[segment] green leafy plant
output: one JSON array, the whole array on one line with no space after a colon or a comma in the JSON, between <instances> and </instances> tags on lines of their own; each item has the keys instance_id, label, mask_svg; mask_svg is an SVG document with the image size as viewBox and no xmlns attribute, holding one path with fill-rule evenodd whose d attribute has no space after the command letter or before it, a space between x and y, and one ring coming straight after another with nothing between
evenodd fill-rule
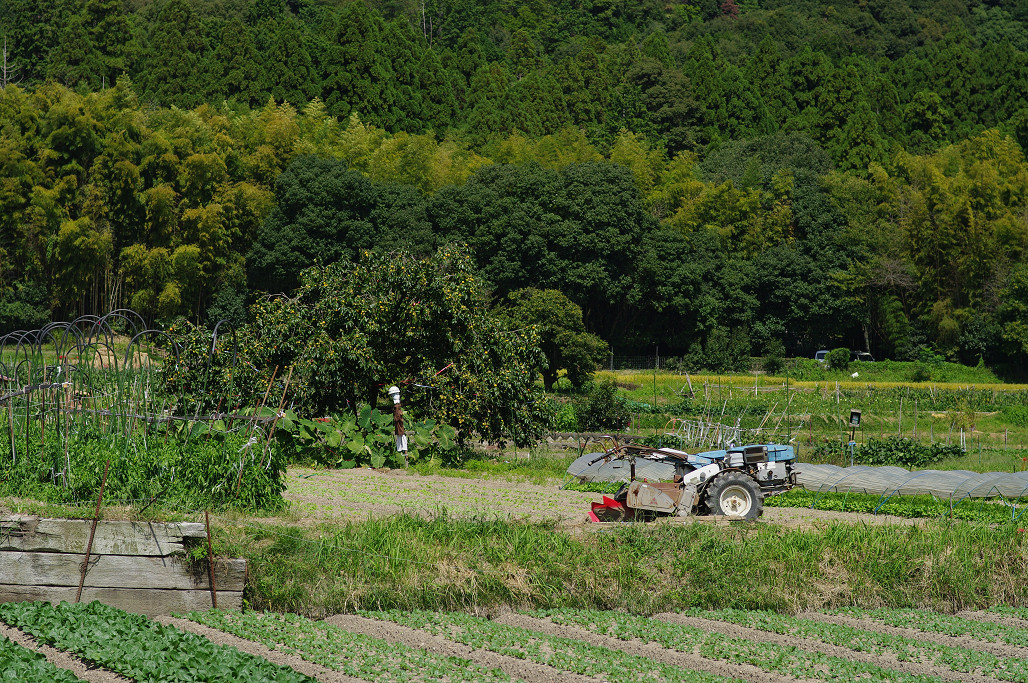
<instances>
[{"instance_id":1,"label":"green leafy plant","mask_svg":"<svg viewBox=\"0 0 1028 683\"><path fill-rule=\"evenodd\" d=\"M53 503L95 499L100 487L106 462L110 460L104 501L171 506L181 509L280 509L284 504L282 474L286 465L282 450L276 443L269 444L261 432L223 431L212 425L180 421L178 429L167 435L139 430L130 435L105 433L94 426L81 428L74 439L62 444L54 429L48 426L41 432L38 424L30 425L27 440L15 439L16 457L0 459L0 495L16 495Z\"/></svg>"},{"instance_id":2,"label":"green leafy plant","mask_svg":"<svg viewBox=\"0 0 1028 683\"><path fill-rule=\"evenodd\" d=\"M880 466L890 465L911 468L923 468L946 459L960 457L963 453L959 446L937 443L929 445L907 437L889 436L884 438L870 437L867 443L857 449L855 460L861 464Z\"/></svg>"},{"instance_id":3,"label":"green leafy plant","mask_svg":"<svg viewBox=\"0 0 1028 683\"><path fill-rule=\"evenodd\" d=\"M190 620L246 639L261 643L272 649L294 655L352 677L368 680L400 683L431 682L443 679L473 683L507 682L511 679L501 671L473 665L464 659L430 653L424 650L345 630L322 621L314 621L292 614L211 610L187 614Z\"/></svg>"},{"instance_id":4,"label":"green leafy plant","mask_svg":"<svg viewBox=\"0 0 1028 683\"><path fill-rule=\"evenodd\" d=\"M501 624L489 620L460 613L441 613L390 610L386 611L362 612L364 616L393 622L413 628L422 629L472 647L550 666L560 670L609 680L613 679L630 683L658 680L674 683L727 683L731 680L711 673L690 670L677 665L660 662L612 648L601 647L567 637L553 636L525 628Z\"/></svg>"},{"instance_id":5,"label":"green leafy plant","mask_svg":"<svg viewBox=\"0 0 1028 683\"><path fill-rule=\"evenodd\" d=\"M724 609L711 611L691 610L686 614L794 637L811 639L860 652L888 653L903 661L922 662L945 666L957 672L980 671L988 676L1007 681L1023 681L1028 673L1028 664L1021 658L1000 656L976 649L940 644L921 639L812 619L798 618L772 612ZM850 675L838 677L853 680L862 667L880 668L873 665L859 665L853 661ZM898 619L898 623L910 626L912 619ZM895 676L875 680L902 680Z\"/></svg>"},{"instance_id":6,"label":"green leafy plant","mask_svg":"<svg viewBox=\"0 0 1028 683\"><path fill-rule=\"evenodd\" d=\"M830 350L825 359L828 368L834 370L848 370L850 361L850 349L841 347Z\"/></svg>"},{"instance_id":7,"label":"green leafy plant","mask_svg":"<svg viewBox=\"0 0 1028 683\"><path fill-rule=\"evenodd\" d=\"M578 430L579 422L575 404L569 402L565 402L554 405L554 410L550 422L550 429L559 432L573 432Z\"/></svg>"},{"instance_id":8,"label":"green leafy plant","mask_svg":"<svg viewBox=\"0 0 1028 683\"><path fill-rule=\"evenodd\" d=\"M909 674L870 663L860 662L788 646L729 636L695 626L672 623L664 620L642 617L616 612L605 612L586 610L540 610L533 614L549 619L558 624L570 625L624 640L636 639L659 644L670 649L690 653L699 649L704 657L749 664L769 672L806 679L818 679L830 681L868 679L879 681L906 682L922 681L926 683L934 679ZM735 610L723 610L716 612L693 610L686 613L692 616L727 620L736 617L753 619L756 624L766 613ZM826 624L824 631L831 631L834 624ZM770 620L778 615L768 614ZM854 647L848 643L843 646Z\"/></svg>"},{"instance_id":9,"label":"green leafy plant","mask_svg":"<svg viewBox=\"0 0 1028 683\"><path fill-rule=\"evenodd\" d=\"M406 465L403 455L395 450L394 419L392 413L384 413L365 404L355 413L334 413L327 417L310 419L299 417L294 410L287 410L279 422L279 438L296 459L347 469L360 465L376 467ZM446 459L456 450L455 430L448 425L431 420L415 421L408 414L405 423L408 445L407 462L415 461L427 455L437 454Z\"/></svg>"},{"instance_id":10,"label":"green leafy plant","mask_svg":"<svg viewBox=\"0 0 1028 683\"><path fill-rule=\"evenodd\" d=\"M620 431L627 428L631 419L631 414L628 406L624 398L618 395L615 381L607 379L595 384L590 392L588 397L579 414L579 427L585 431L596 431L609 430Z\"/></svg>"},{"instance_id":11,"label":"green leafy plant","mask_svg":"<svg viewBox=\"0 0 1028 683\"><path fill-rule=\"evenodd\" d=\"M0 680L22 683L76 683L80 680L70 672L59 668L49 662L42 654L32 651L5 638L0 638Z\"/></svg>"},{"instance_id":12,"label":"green leafy plant","mask_svg":"<svg viewBox=\"0 0 1028 683\"><path fill-rule=\"evenodd\" d=\"M61 604L37 603L0 603L0 619L25 631L42 643L73 653L87 662L107 668L135 680L178 682L202 680L214 683L262 683L269 681L284 683L311 683L312 679L285 667L277 666L257 656L246 654L233 647L217 645L200 636L96 602L85 604Z\"/></svg>"},{"instance_id":13,"label":"green leafy plant","mask_svg":"<svg viewBox=\"0 0 1028 683\"><path fill-rule=\"evenodd\" d=\"M765 498L764 503L765 507L806 507L815 509L878 514L909 518L950 518L983 523L1013 525L1024 508L1014 508L1007 504L980 498L966 498L953 502L928 495L895 495L886 498L876 494L821 492L794 489L785 493Z\"/></svg>"}]
</instances>

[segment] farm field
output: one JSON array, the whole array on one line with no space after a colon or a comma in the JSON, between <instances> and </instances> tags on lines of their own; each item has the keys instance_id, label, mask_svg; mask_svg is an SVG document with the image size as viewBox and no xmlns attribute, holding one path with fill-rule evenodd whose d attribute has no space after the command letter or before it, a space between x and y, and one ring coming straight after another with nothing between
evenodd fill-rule
<instances>
[{"instance_id":1,"label":"farm field","mask_svg":"<svg viewBox=\"0 0 1028 683\"><path fill-rule=\"evenodd\" d=\"M621 612L569 609L501 612L484 617L461 612L369 610L314 620L291 614L213 610L151 620L92 604L51 606L20 602L0 611L0 673L5 680L178 681L380 681L395 682L446 681L550 683L560 681L778 682L864 680L902 683L1028 681L1028 614L1025 610L997 609L948 615L926 611L881 609L816 611L787 616L764 611L694 610L637 616ZM100 636L100 617L125 639L116 641ZM166 648L151 656L139 657L145 648ZM71 635L69 625L81 627Z\"/></svg>"},{"instance_id":2,"label":"farm field","mask_svg":"<svg viewBox=\"0 0 1028 683\"><path fill-rule=\"evenodd\" d=\"M363 467L328 469L286 464L307 461L272 438L277 424L220 419L204 423L137 419L165 412L128 373L109 392L133 408L116 413L66 412L54 402L84 400L76 393L25 398L8 418L11 454L7 494L0 507L21 512L48 509L88 515L111 466L101 515L145 520L170 516L196 521L210 511L215 554L248 559L247 613L203 612L151 621L96 604L80 606L0 605L0 675L17 680L55 680L590 681L1025 680L1024 613L984 609L1028 603L1023 577L1028 541L1009 510L987 502L966 514L910 497L881 506L870 496L819 496L814 510L804 492L769 507L755 525L707 518L649 525L585 525L585 512L598 493L560 489L565 469L578 451L557 446L426 455L407 470ZM1028 418L1024 387L787 381L776 387L774 377L694 378L691 396L681 394L681 377L617 374L619 390L632 409L635 435L659 434L678 420L723 420L798 444L802 460L832 462L848 408L864 410L866 437L894 434L944 442L966 434L967 453L949 451L946 468L1018 470Z\"/></svg>"},{"instance_id":3,"label":"farm field","mask_svg":"<svg viewBox=\"0 0 1028 683\"><path fill-rule=\"evenodd\" d=\"M824 458L827 454L820 444L849 440L848 418L851 409L862 410L862 424L853 437L860 445L870 438L897 435L934 443L964 444L968 453L966 460L951 463L953 469L975 469L979 461L996 470L1022 469L1028 450L1028 385L974 381L884 381L862 376L856 380L847 375L800 381L792 378L757 375L693 375L665 372L616 371L598 373L598 378L614 380L632 415L631 433L650 435L681 430L681 420L698 420L737 425L744 429L757 430L768 440L790 441L798 446L801 459ZM859 374L880 369L885 363L853 364Z\"/></svg>"},{"instance_id":4,"label":"farm field","mask_svg":"<svg viewBox=\"0 0 1028 683\"><path fill-rule=\"evenodd\" d=\"M507 520L554 521L566 528L580 527L587 530L592 527L585 524L589 503L599 499L597 493L572 490L559 490L557 482L541 485L504 478L474 478L420 475L399 470L382 471L369 469L327 470L293 467L287 471L284 498L291 503L287 513L264 520L308 526L337 521L354 521L403 513L432 517L442 512L451 517L497 518ZM844 521L873 524L920 523L924 521L887 514L874 514L841 510L811 509L805 499L794 507L765 507L761 522L796 527L808 526L818 522ZM684 519L685 523L728 524L722 520L692 517Z\"/></svg>"}]
</instances>

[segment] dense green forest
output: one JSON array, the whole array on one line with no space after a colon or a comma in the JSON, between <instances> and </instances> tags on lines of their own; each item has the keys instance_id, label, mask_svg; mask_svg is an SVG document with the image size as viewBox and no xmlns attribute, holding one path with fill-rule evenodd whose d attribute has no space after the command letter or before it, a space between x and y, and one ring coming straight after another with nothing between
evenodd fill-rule
<instances>
[{"instance_id":1,"label":"dense green forest","mask_svg":"<svg viewBox=\"0 0 1028 683\"><path fill-rule=\"evenodd\" d=\"M0 19L0 332L60 317L129 305L154 320L240 318L259 293L291 291L304 267L356 256L361 250L402 248L427 255L446 243L467 243L498 304L527 286L559 290L581 307L585 325L619 350L673 354L727 368L751 354L803 354L840 344L899 359L940 356L1024 372L1028 367L1028 7L1026 0L797 1L769 0L474 0L4 0Z\"/></svg>"}]
</instances>

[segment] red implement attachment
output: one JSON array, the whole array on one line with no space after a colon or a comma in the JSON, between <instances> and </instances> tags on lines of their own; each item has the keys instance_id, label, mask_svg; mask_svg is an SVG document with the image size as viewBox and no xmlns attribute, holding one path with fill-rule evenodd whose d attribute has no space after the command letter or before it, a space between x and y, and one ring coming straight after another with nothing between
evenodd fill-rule
<instances>
[{"instance_id":1,"label":"red implement attachment","mask_svg":"<svg viewBox=\"0 0 1028 683\"><path fill-rule=\"evenodd\" d=\"M603 496L602 502L595 502L591 503L591 510L589 513L589 519L594 522L618 522L634 518L634 510L627 508L621 503L607 496Z\"/></svg>"}]
</instances>

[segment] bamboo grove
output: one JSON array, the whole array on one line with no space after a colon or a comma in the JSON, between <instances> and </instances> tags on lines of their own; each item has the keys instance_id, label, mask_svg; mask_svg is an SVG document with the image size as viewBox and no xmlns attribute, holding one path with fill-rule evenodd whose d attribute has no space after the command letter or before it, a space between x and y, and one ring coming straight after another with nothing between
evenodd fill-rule
<instances>
[{"instance_id":1,"label":"bamboo grove","mask_svg":"<svg viewBox=\"0 0 1028 683\"><path fill-rule=\"evenodd\" d=\"M728 358L845 345L900 359L932 353L968 363L984 362L1023 372L1028 351L1028 160L1028 24L1023 4L745 1L535 2L264 0L90 0L86 2L10 0L0 10L0 327L7 330L129 305L153 321L241 319L260 292L290 291L301 269L375 249L431 254L448 243L467 243L496 300L529 286L559 290L582 309L585 326L616 347Z\"/></svg>"}]
</instances>

